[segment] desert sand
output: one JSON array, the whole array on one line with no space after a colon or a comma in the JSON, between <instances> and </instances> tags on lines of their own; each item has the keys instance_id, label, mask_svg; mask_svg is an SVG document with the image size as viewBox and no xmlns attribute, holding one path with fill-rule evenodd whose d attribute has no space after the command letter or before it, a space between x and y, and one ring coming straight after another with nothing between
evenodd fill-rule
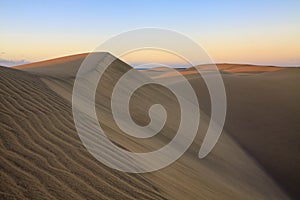
<instances>
[{"instance_id":1,"label":"desert sand","mask_svg":"<svg viewBox=\"0 0 300 200\"><path fill-rule=\"evenodd\" d=\"M194 73L192 68L182 72L190 81L200 99L201 116L200 125L195 141L184 155L170 166L156 172L141 174L130 174L110 169L91 156L81 142L75 128L72 113L72 91L76 72L87 54L81 54L10 68L0 67L0 87L1 95L0 108L1 112L0 123L1 136L0 145L1 156L0 169L1 180L0 187L0 199L179 199L289 199L297 196L297 183L299 183L299 109L299 91L299 69L261 69L255 66L255 70L264 73L248 73L240 69L234 70L230 66L223 75L228 101L228 110L225 128L215 148L205 159L200 160L197 155L210 119L210 104L205 85L200 76ZM139 152L151 151L165 145L176 133L179 117L178 103L172 94L164 88L157 86L150 86L139 89L133 97L130 106L133 119L139 124L144 125L148 123L147 111L150 105L157 103L164 105L170 116L161 132L153 138L139 140L122 133L113 120L110 105L110 99L113 88L119 78L132 67L117 59L110 66L101 80L96 95L96 111L100 122L110 139L116 144L130 151ZM170 79L170 84L179 84L174 76L157 77L136 71L135 76L139 79L163 78ZM114 154L107 154L117 160L123 160Z\"/></svg>"}]
</instances>

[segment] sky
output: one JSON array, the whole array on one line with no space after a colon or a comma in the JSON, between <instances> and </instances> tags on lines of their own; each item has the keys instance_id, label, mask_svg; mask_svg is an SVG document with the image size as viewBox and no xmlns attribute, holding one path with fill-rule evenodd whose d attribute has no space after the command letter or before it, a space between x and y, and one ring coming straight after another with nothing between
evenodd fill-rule
<instances>
[{"instance_id":1,"label":"sky","mask_svg":"<svg viewBox=\"0 0 300 200\"><path fill-rule=\"evenodd\" d=\"M120 33L134 29L146 27L153 27L170 29L181 33L191 38L204 48L214 62L265 64L288 66L300 66L300 1L294 0L279 1L275 0L229 1L203 1L199 0L191 1L164 0L158 1L133 0L129 1L107 0L90 1L78 0L67 0L63 1L47 0L40 1L28 0L0 0L0 7L0 65L14 65L22 63L38 61L67 55L93 51L99 44ZM172 56L163 57L171 62L176 62L170 60Z\"/></svg>"}]
</instances>

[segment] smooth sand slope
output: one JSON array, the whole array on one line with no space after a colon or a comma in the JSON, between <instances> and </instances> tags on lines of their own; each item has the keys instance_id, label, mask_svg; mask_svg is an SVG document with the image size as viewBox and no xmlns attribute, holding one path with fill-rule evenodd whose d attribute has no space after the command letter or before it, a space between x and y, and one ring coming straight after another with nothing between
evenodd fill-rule
<instances>
[{"instance_id":1,"label":"smooth sand slope","mask_svg":"<svg viewBox=\"0 0 300 200\"><path fill-rule=\"evenodd\" d=\"M223 78L226 90L228 103L225 130L254 157L277 182L296 199L300 197L299 189L300 181L300 159L299 155L300 149L300 104L299 106L300 98L300 68L261 67L253 66L242 69L243 66L237 65L231 65L230 72L226 67L224 72L221 66L218 65ZM210 112L210 102L207 89L203 80L197 73L195 69L191 68L181 72L193 85L198 94L202 110L209 114ZM176 76L170 73L161 75L153 78L166 78L175 84L181 84L176 81Z\"/></svg>"},{"instance_id":2,"label":"smooth sand slope","mask_svg":"<svg viewBox=\"0 0 300 200\"><path fill-rule=\"evenodd\" d=\"M280 187L274 182L253 157L244 150L224 131L218 143L210 155L204 159L199 160L197 155L209 121L209 116L202 112L199 131L194 143L182 157L170 166L156 172L143 174L129 174L110 169L93 158L87 151L81 143L74 126L71 107L71 99L74 76L80 64L84 58L84 54L37 64L18 67L19 69L0 68L1 73L0 86L1 95L0 108L1 112L0 123L1 136L0 145L1 156L0 169L1 180L0 189L0 197L6 199L134 199L289 199ZM154 103L161 103L170 114L165 126L161 132L153 138L140 140L131 137L123 133L116 125L112 117L110 106L110 100L112 89L120 77L132 67L117 59L108 69L101 80L96 96L96 109L101 125L111 140L116 144L131 151L140 152L152 151L168 143L174 135L178 126L179 116L178 103L172 94L166 89L156 85L152 85L141 88L134 95L130 103L130 108L133 119L139 124L144 125L148 123L147 109ZM116 160L123 160L112 152L107 151L107 155ZM148 77L136 71L133 78L139 79ZM194 85L197 90L202 88Z\"/></svg>"}]
</instances>

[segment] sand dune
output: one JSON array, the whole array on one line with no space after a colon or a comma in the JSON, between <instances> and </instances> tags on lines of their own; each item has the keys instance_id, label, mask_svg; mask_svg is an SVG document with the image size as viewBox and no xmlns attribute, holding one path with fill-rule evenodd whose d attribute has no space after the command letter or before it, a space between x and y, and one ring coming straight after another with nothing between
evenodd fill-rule
<instances>
[{"instance_id":1,"label":"sand dune","mask_svg":"<svg viewBox=\"0 0 300 200\"><path fill-rule=\"evenodd\" d=\"M271 66L261 66L246 64L229 64L223 63L225 64L216 64L219 70L232 73L243 73L241 72L248 73L258 73L276 71L284 69L283 67ZM209 69L209 65L200 65L195 67L199 68L204 69ZM186 70L192 70L193 72L193 68L191 68L189 69Z\"/></svg>"},{"instance_id":2,"label":"sand dune","mask_svg":"<svg viewBox=\"0 0 300 200\"><path fill-rule=\"evenodd\" d=\"M20 69L39 68L43 67L47 67L56 66L62 64L66 62L70 62L75 61L79 59L82 61L88 54L89 53L83 53L81 54L71 55L57 58L53 58L53 59L36 62L20 65L14 67L12 68ZM72 68L71 66L70 68Z\"/></svg>"},{"instance_id":3,"label":"sand dune","mask_svg":"<svg viewBox=\"0 0 300 200\"><path fill-rule=\"evenodd\" d=\"M217 67L222 74L230 73L239 74L243 74L247 75L254 73L260 73L276 71L285 69L284 67L270 66L261 66L246 64L216 64ZM151 69L145 70L141 70L142 73L146 74L151 77L160 78L164 78L176 76L178 75L170 70L169 68L165 67L157 67ZM205 65L201 65L185 69L185 70L181 69L177 70L181 72L181 74L186 75L198 74L198 72L194 69L196 68L201 70L202 71L208 73L206 72L212 71L212 65L206 64Z\"/></svg>"},{"instance_id":4,"label":"sand dune","mask_svg":"<svg viewBox=\"0 0 300 200\"><path fill-rule=\"evenodd\" d=\"M149 199L162 199L164 198L152 184L140 175L131 175L111 170L97 162L84 148L75 132L71 111L70 103L66 101L51 90L38 78L27 73L6 68L1 68L1 171L1 198L54 199L134 199L138 197Z\"/></svg>"},{"instance_id":5,"label":"sand dune","mask_svg":"<svg viewBox=\"0 0 300 200\"><path fill-rule=\"evenodd\" d=\"M207 158L199 160L197 156L201 143L209 122L209 102L205 101L200 108L205 112L201 112L200 126L197 137L191 147L181 158L171 165L159 171L143 174L129 174L110 169L96 160L89 154L80 141L74 126L71 107L71 97L75 74L85 55L85 54L20 66L15 69L0 67L1 114L0 123L1 136L0 149L1 153L0 172L1 177L0 192L0 197L4 199L138 199L264 199L290 199L286 194L268 174L257 161L255 156L265 166L257 154L249 147L246 152L231 136L232 134L243 146L258 144L255 139L262 139L255 135L244 138L248 143L244 145L236 135L239 131L245 135L249 134L242 125L235 127L238 122L234 121L236 109L233 110L226 128L214 150ZM132 68L118 59L110 66L101 80L96 96L96 109L98 117L108 136L114 143L131 151L141 152L154 150L164 145L175 135L179 117L178 103L169 91L161 87L153 85L139 89L133 97L131 103L132 118L140 125L148 123L147 110L153 103L162 103L170 115L163 130L155 137L141 141L124 134L114 122L110 108L110 100L112 89L120 77ZM195 85L195 75L187 75L196 90L201 90L198 95L202 95L203 85ZM265 153L266 162L276 161L276 154L270 155ZM145 74L136 72L134 76L138 79L142 78L149 79ZM107 154L117 160L123 160L114 154ZM239 91L232 90L229 95L239 94ZM225 84L230 84L229 76L229 80L225 79ZM230 101L230 106L235 102Z\"/></svg>"},{"instance_id":6,"label":"sand dune","mask_svg":"<svg viewBox=\"0 0 300 200\"><path fill-rule=\"evenodd\" d=\"M285 189L296 197L300 196L298 185L300 185L300 156L299 158L300 146L300 123L300 105L299 107L300 97L299 89L300 83L300 68L291 68L283 70L270 72L257 75L249 76L238 76L232 77L228 75L223 75L227 91L228 105L229 111L227 117L226 130L256 158L265 168Z\"/></svg>"},{"instance_id":7,"label":"sand dune","mask_svg":"<svg viewBox=\"0 0 300 200\"><path fill-rule=\"evenodd\" d=\"M284 188L297 199L300 195L298 188L300 177L300 160L298 154L300 137L299 133L300 127L299 123L300 119L300 112L299 101L300 103L299 86L300 68L282 68L266 71L263 69L257 71L265 73L253 73L253 71L244 73L222 73L227 95L228 105L227 115L225 125L225 130L264 167L267 172ZM207 89L203 80L191 67L188 71L193 73L188 73L182 72L193 85L199 96L201 109L208 114L210 113L210 102ZM181 84L176 81L176 76L163 76L175 84Z\"/></svg>"}]
</instances>

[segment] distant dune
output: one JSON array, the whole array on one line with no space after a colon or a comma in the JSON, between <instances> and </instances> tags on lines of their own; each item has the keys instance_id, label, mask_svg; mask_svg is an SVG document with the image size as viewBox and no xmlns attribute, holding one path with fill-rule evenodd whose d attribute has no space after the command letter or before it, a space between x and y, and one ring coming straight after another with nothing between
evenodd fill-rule
<instances>
[{"instance_id":1,"label":"distant dune","mask_svg":"<svg viewBox=\"0 0 300 200\"><path fill-rule=\"evenodd\" d=\"M299 80L296 69L278 71L242 76L223 74L228 98L228 118L226 122L225 130L216 146L209 156L199 161L197 155L209 122L210 106L205 86L198 75L183 71L201 99L201 116L200 123L197 137L187 152L173 164L157 172L142 174L129 174L110 169L93 158L83 146L76 132L72 115L71 98L75 74L87 54L81 54L56 59L9 68L0 67L0 90L1 94L0 109L0 140L1 161L0 166L0 199L179 199L290 199L289 194L298 195L295 184L299 183L299 135L298 117L299 109L296 105L299 97L295 93L299 84L291 84ZM132 67L119 60L115 60L110 66L100 81L96 96L96 109L101 125L114 143L131 151L150 151L161 147L170 141L176 132L180 115L177 102L171 92L156 85L144 87L138 90L131 100L131 115L138 124L147 124L148 120L147 111L150 105L157 103L163 104L170 115L163 130L155 137L141 141L124 134L113 121L110 105L112 89L120 77ZM146 73L136 72L133 77L151 79ZM118 157L108 151L108 155L117 160L123 160ZM180 82L170 82L170 84L180 84ZM175 78L166 76L166 80Z\"/></svg>"},{"instance_id":2,"label":"distant dune","mask_svg":"<svg viewBox=\"0 0 300 200\"><path fill-rule=\"evenodd\" d=\"M227 72L236 73L252 73L267 72L276 71L284 69L284 67L270 66L261 66L246 64L229 64L226 63L222 64L216 64L219 70ZM198 68L205 69L205 68L209 66L210 65L200 65L196 67Z\"/></svg>"}]
</instances>

